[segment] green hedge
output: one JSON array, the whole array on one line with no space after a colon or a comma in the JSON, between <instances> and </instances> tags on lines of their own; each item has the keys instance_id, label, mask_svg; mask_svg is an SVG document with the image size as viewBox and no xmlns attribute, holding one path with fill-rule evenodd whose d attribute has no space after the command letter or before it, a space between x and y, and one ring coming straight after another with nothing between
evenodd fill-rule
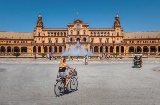
<instances>
[{"instance_id":1,"label":"green hedge","mask_svg":"<svg viewBox=\"0 0 160 105\"><path fill-rule=\"evenodd\" d=\"M21 55L20 54L19 52L14 52L12 55L17 57Z\"/></svg>"}]
</instances>

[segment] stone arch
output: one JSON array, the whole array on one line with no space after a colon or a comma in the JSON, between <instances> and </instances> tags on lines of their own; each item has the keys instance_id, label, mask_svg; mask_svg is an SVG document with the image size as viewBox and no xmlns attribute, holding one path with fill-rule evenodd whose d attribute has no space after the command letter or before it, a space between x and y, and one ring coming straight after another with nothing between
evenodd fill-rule
<instances>
[{"instance_id":1,"label":"stone arch","mask_svg":"<svg viewBox=\"0 0 160 105\"><path fill-rule=\"evenodd\" d=\"M21 47L21 52L27 52L27 47Z\"/></svg>"},{"instance_id":2,"label":"stone arch","mask_svg":"<svg viewBox=\"0 0 160 105\"><path fill-rule=\"evenodd\" d=\"M5 50L6 50L4 46L1 46L1 52L5 52Z\"/></svg>"},{"instance_id":3,"label":"stone arch","mask_svg":"<svg viewBox=\"0 0 160 105\"><path fill-rule=\"evenodd\" d=\"M62 52L62 47L60 45L59 50L59 52Z\"/></svg>"},{"instance_id":4,"label":"stone arch","mask_svg":"<svg viewBox=\"0 0 160 105\"><path fill-rule=\"evenodd\" d=\"M33 47L33 51L35 54L36 50L36 46Z\"/></svg>"},{"instance_id":5,"label":"stone arch","mask_svg":"<svg viewBox=\"0 0 160 105\"><path fill-rule=\"evenodd\" d=\"M41 46L38 46L38 53L41 53Z\"/></svg>"},{"instance_id":6,"label":"stone arch","mask_svg":"<svg viewBox=\"0 0 160 105\"><path fill-rule=\"evenodd\" d=\"M44 52L47 53L47 46L44 47Z\"/></svg>"},{"instance_id":7,"label":"stone arch","mask_svg":"<svg viewBox=\"0 0 160 105\"><path fill-rule=\"evenodd\" d=\"M143 47L143 52L149 52L149 48L146 46Z\"/></svg>"},{"instance_id":8,"label":"stone arch","mask_svg":"<svg viewBox=\"0 0 160 105\"><path fill-rule=\"evenodd\" d=\"M116 46L116 52L119 52L119 46Z\"/></svg>"},{"instance_id":9,"label":"stone arch","mask_svg":"<svg viewBox=\"0 0 160 105\"><path fill-rule=\"evenodd\" d=\"M74 41L73 40L72 36L70 39L70 42Z\"/></svg>"},{"instance_id":10,"label":"stone arch","mask_svg":"<svg viewBox=\"0 0 160 105\"><path fill-rule=\"evenodd\" d=\"M52 52L52 46L49 47L49 52L53 53Z\"/></svg>"},{"instance_id":11,"label":"stone arch","mask_svg":"<svg viewBox=\"0 0 160 105\"><path fill-rule=\"evenodd\" d=\"M160 46L158 46L158 52L160 52Z\"/></svg>"},{"instance_id":12,"label":"stone arch","mask_svg":"<svg viewBox=\"0 0 160 105\"><path fill-rule=\"evenodd\" d=\"M132 46L129 47L129 52L134 52L134 47Z\"/></svg>"},{"instance_id":13,"label":"stone arch","mask_svg":"<svg viewBox=\"0 0 160 105\"><path fill-rule=\"evenodd\" d=\"M113 46L110 46L110 52L114 53L113 52Z\"/></svg>"},{"instance_id":14,"label":"stone arch","mask_svg":"<svg viewBox=\"0 0 160 105\"><path fill-rule=\"evenodd\" d=\"M98 46L95 46L94 48L94 52L98 52Z\"/></svg>"},{"instance_id":15,"label":"stone arch","mask_svg":"<svg viewBox=\"0 0 160 105\"><path fill-rule=\"evenodd\" d=\"M9 45L7 48L7 52L11 52L11 47Z\"/></svg>"},{"instance_id":16,"label":"stone arch","mask_svg":"<svg viewBox=\"0 0 160 105\"><path fill-rule=\"evenodd\" d=\"M80 38L77 38L76 41L80 42Z\"/></svg>"},{"instance_id":17,"label":"stone arch","mask_svg":"<svg viewBox=\"0 0 160 105\"><path fill-rule=\"evenodd\" d=\"M121 52L124 53L124 46L121 46Z\"/></svg>"},{"instance_id":18,"label":"stone arch","mask_svg":"<svg viewBox=\"0 0 160 105\"><path fill-rule=\"evenodd\" d=\"M83 40L85 42L88 40L84 37Z\"/></svg>"},{"instance_id":19,"label":"stone arch","mask_svg":"<svg viewBox=\"0 0 160 105\"><path fill-rule=\"evenodd\" d=\"M90 48L91 53L93 50L91 45Z\"/></svg>"},{"instance_id":20,"label":"stone arch","mask_svg":"<svg viewBox=\"0 0 160 105\"><path fill-rule=\"evenodd\" d=\"M54 52L57 52L57 47L55 45L54 50Z\"/></svg>"},{"instance_id":21,"label":"stone arch","mask_svg":"<svg viewBox=\"0 0 160 105\"><path fill-rule=\"evenodd\" d=\"M106 51L107 53L108 51L108 46L105 47Z\"/></svg>"},{"instance_id":22,"label":"stone arch","mask_svg":"<svg viewBox=\"0 0 160 105\"><path fill-rule=\"evenodd\" d=\"M103 46L100 47L100 51L102 54L103 50Z\"/></svg>"},{"instance_id":23,"label":"stone arch","mask_svg":"<svg viewBox=\"0 0 160 105\"><path fill-rule=\"evenodd\" d=\"M141 52L142 50L140 46L137 46L137 52Z\"/></svg>"},{"instance_id":24,"label":"stone arch","mask_svg":"<svg viewBox=\"0 0 160 105\"><path fill-rule=\"evenodd\" d=\"M15 46L14 48L14 52L20 52L20 51L19 47Z\"/></svg>"},{"instance_id":25,"label":"stone arch","mask_svg":"<svg viewBox=\"0 0 160 105\"><path fill-rule=\"evenodd\" d=\"M157 50L155 46L150 46L150 52L156 52L156 50Z\"/></svg>"}]
</instances>

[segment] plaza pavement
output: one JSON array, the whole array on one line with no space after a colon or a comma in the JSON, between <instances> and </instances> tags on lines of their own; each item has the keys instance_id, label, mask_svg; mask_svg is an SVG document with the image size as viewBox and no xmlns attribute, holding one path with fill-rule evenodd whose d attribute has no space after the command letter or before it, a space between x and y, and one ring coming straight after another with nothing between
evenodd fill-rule
<instances>
[{"instance_id":1,"label":"plaza pavement","mask_svg":"<svg viewBox=\"0 0 160 105\"><path fill-rule=\"evenodd\" d=\"M143 59L144 63L142 68L132 68L132 59L128 58L124 59L98 60L90 60L88 65L83 65L81 61L67 61L70 66L77 68L78 74L78 79L79 85L77 91L69 93L59 97L55 97L54 90L54 84L56 76L58 70L58 66L59 60L39 59L35 60L31 58L27 59L17 58L19 59L13 58L0 58L0 105L159 105L160 101L160 59L147 58Z\"/></svg>"}]
</instances>

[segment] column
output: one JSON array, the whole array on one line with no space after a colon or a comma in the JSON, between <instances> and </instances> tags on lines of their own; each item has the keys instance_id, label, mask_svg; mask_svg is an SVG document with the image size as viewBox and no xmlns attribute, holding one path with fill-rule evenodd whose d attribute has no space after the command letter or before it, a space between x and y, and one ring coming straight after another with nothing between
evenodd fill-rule
<instances>
[{"instance_id":1,"label":"column","mask_svg":"<svg viewBox=\"0 0 160 105\"><path fill-rule=\"evenodd\" d=\"M19 47L19 51L21 54L21 47Z\"/></svg>"},{"instance_id":2,"label":"column","mask_svg":"<svg viewBox=\"0 0 160 105\"><path fill-rule=\"evenodd\" d=\"M5 48L5 54L7 54L7 47L3 47Z\"/></svg>"},{"instance_id":3,"label":"column","mask_svg":"<svg viewBox=\"0 0 160 105\"><path fill-rule=\"evenodd\" d=\"M103 46L103 53L106 53L105 46Z\"/></svg>"},{"instance_id":4,"label":"column","mask_svg":"<svg viewBox=\"0 0 160 105\"><path fill-rule=\"evenodd\" d=\"M64 46L62 46L62 54L64 51Z\"/></svg>"},{"instance_id":5,"label":"column","mask_svg":"<svg viewBox=\"0 0 160 105\"><path fill-rule=\"evenodd\" d=\"M119 54L120 56L122 52L121 51L121 46L119 46Z\"/></svg>"},{"instance_id":6,"label":"column","mask_svg":"<svg viewBox=\"0 0 160 105\"><path fill-rule=\"evenodd\" d=\"M158 46L156 46L156 56L158 56Z\"/></svg>"},{"instance_id":7,"label":"column","mask_svg":"<svg viewBox=\"0 0 160 105\"><path fill-rule=\"evenodd\" d=\"M59 46L57 46L57 52L59 55Z\"/></svg>"},{"instance_id":8,"label":"column","mask_svg":"<svg viewBox=\"0 0 160 105\"><path fill-rule=\"evenodd\" d=\"M11 52L15 52L13 50L13 45L11 48Z\"/></svg>"},{"instance_id":9,"label":"column","mask_svg":"<svg viewBox=\"0 0 160 105\"><path fill-rule=\"evenodd\" d=\"M36 46L36 53L38 53L38 46Z\"/></svg>"},{"instance_id":10,"label":"column","mask_svg":"<svg viewBox=\"0 0 160 105\"><path fill-rule=\"evenodd\" d=\"M113 53L116 53L116 46L114 46L114 50Z\"/></svg>"},{"instance_id":11,"label":"column","mask_svg":"<svg viewBox=\"0 0 160 105\"><path fill-rule=\"evenodd\" d=\"M94 46L92 46L92 51L94 54Z\"/></svg>"},{"instance_id":12,"label":"column","mask_svg":"<svg viewBox=\"0 0 160 105\"><path fill-rule=\"evenodd\" d=\"M143 46L141 46L141 52L143 55Z\"/></svg>"},{"instance_id":13,"label":"column","mask_svg":"<svg viewBox=\"0 0 160 105\"><path fill-rule=\"evenodd\" d=\"M108 54L110 54L110 46L108 46Z\"/></svg>"},{"instance_id":14,"label":"column","mask_svg":"<svg viewBox=\"0 0 160 105\"><path fill-rule=\"evenodd\" d=\"M54 53L54 46L52 46L52 53Z\"/></svg>"},{"instance_id":15,"label":"column","mask_svg":"<svg viewBox=\"0 0 160 105\"><path fill-rule=\"evenodd\" d=\"M129 51L128 48L130 47L126 46L126 56L128 56Z\"/></svg>"},{"instance_id":16,"label":"column","mask_svg":"<svg viewBox=\"0 0 160 105\"><path fill-rule=\"evenodd\" d=\"M98 52L100 55L100 46L98 46Z\"/></svg>"},{"instance_id":17,"label":"column","mask_svg":"<svg viewBox=\"0 0 160 105\"><path fill-rule=\"evenodd\" d=\"M45 47L41 46L41 53L44 53L44 48Z\"/></svg>"},{"instance_id":18,"label":"column","mask_svg":"<svg viewBox=\"0 0 160 105\"><path fill-rule=\"evenodd\" d=\"M51 46L47 46L47 53L51 53L50 52L49 49L50 51L49 47Z\"/></svg>"},{"instance_id":19,"label":"column","mask_svg":"<svg viewBox=\"0 0 160 105\"><path fill-rule=\"evenodd\" d=\"M148 54L149 56L150 54L150 46L148 46L148 51L149 49Z\"/></svg>"}]
</instances>

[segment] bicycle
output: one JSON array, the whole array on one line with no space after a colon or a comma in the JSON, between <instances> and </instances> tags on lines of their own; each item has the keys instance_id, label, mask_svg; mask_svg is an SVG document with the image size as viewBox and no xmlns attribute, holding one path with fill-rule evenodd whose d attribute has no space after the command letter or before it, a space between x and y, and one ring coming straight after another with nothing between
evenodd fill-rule
<instances>
[{"instance_id":1,"label":"bicycle","mask_svg":"<svg viewBox=\"0 0 160 105\"><path fill-rule=\"evenodd\" d=\"M60 96L64 94L65 92L65 88L66 90L65 86L66 82L66 78L65 78L59 77L61 78L57 78L56 81L55 85L54 86L54 91L56 96ZM75 76L77 76L77 72L78 71L74 70L75 71L71 70L70 69L69 74L71 78L71 79L68 85L68 89L72 91L73 91L77 90L78 86L78 79L77 81L78 77Z\"/></svg>"}]
</instances>

